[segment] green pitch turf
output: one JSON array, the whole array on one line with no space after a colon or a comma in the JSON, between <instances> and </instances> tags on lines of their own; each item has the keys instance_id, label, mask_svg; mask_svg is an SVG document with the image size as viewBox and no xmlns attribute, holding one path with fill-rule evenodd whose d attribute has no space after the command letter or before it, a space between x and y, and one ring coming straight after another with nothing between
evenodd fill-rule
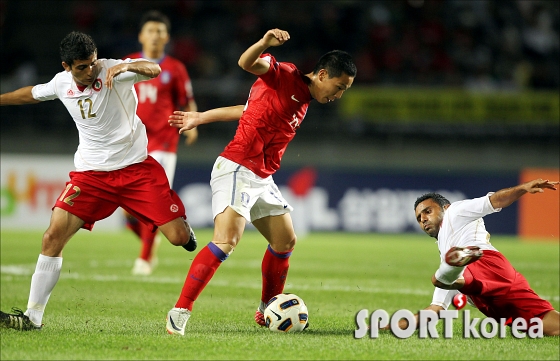
<instances>
[{"instance_id":1,"label":"green pitch turf","mask_svg":"<svg viewBox=\"0 0 560 361\"><path fill-rule=\"evenodd\" d=\"M389 332L382 333L378 339L354 339L355 315L361 309L394 311L405 308L415 312L430 304L433 287L429 281L439 262L438 250L433 240L423 235L403 235L314 233L299 241L290 261L291 266L285 291L299 294L309 306L310 329L298 334L276 334L256 325L253 318L260 296L260 263L267 244L258 233L247 231L235 252L221 267L196 303L184 337L170 336L165 332L165 315L177 300L187 271L194 255L163 242L159 252L160 265L150 277L132 277L130 271L140 245L130 232L110 233L81 231L70 242L65 250L61 277L51 296L44 319L44 329L39 332L21 332L0 328L2 360L28 359L32 360L155 359L238 359L242 360L305 359L348 360L352 359L463 360L560 360L560 338L515 339L508 330L506 339L463 339L462 320L455 320L452 339L443 339L442 322L438 325L440 339L420 339L417 333L407 339L399 339ZM1 309L8 312L12 306L26 309L30 281L40 249L41 232L15 232L1 231ZM550 301L559 310L559 243L523 243L514 238L492 237L493 244L508 257L514 266L525 275L536 292ZM197 230L200 249L211 239L211 230ZM467 305L472 317L484 317L479 311Z\"/></svg>"}]
</instances>

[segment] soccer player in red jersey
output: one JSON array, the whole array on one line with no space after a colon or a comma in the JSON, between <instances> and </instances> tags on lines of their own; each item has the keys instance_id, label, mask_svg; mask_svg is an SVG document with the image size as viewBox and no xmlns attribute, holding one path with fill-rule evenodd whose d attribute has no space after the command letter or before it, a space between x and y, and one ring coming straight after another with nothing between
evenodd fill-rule
<instances>
[{"instance_id":1,"label":"soccer player in red jersey","mask_svg":"<svg viewBox=\"0 0 560 361\"><path fill-rule=\"evenodd\" d=\"M170 186L172 186L176 167L178 142L180 137L174 129L170 127L167 121L170 114L179 107L185 111L196 111L197 107L194 97L190 78L186 68L181 62L165 53L165 46L170 40L170 22L167 16L156 10L152 10L145 13L140 22L139 42L142 46L142 51L128 55L130 59L143 58L159 64L161 71L159 76L149 80L135 84L138 100L137 114L145 125L148 138L148 154L161 164L165 170ZM132 216L125 212L127 225L140 239L142 243L139 257L135 261L132 273L136 275L150 275L157 264L157 246L160 241L160 236L149 227ZM197 140L198 134L197 128L193 128L182 134L186 135L186 144L191 145Z\"/></svg>"},{"instance_id":2,"label":"soccer player in red jersey","mask_svg":"<svg viewBox=\"0 0 560 361\"><path fill-rule=\"evenodd\" d=\"M312 98L323 104L339 99L352 84L356 75L356 67L350 55L337 49L322 56L311 73L302 73L294 64L277 61L271 54L262 54L268 47L281 45L290 39L288 32L277 29L267 31L263 38L246 50L239 59L239 66L258 77L251 89L245 108L238 106L214 109L201 113L188 113L177 111L169 119L170 124L185 131L199 125L216 121L239 120L236 134L215 162L211 176L212 204L215 225L213 240L198 253L191 265L178 301L167 315L167 331L172 334L183 335L195 301L222 262L232 253L240 240L247 222L251 222L269 243L262 262L262 290L261 299L255 315L255 321L260 325L265 326L263 314L267 301L283 291L289 265L289 259L296 242L296 236L289 213L292 209L282 196L271 176L279 169L282 156L303 120Z\"/></svg>"},{"instance_id":3,"label":"soccer player in red jersey","mask_svg":"<svg viewBox=\"0 0 560 361\"><path fill-rule=\"evenodd\" d=\"M526 194L543 193L545 189L556 190L559 183L540 179L536 179L516 186L489 193L485 196L451 203L439 193L427 193L417 199L414 206L417 221L422 230L431 237L436 238L441 260L439 268L432 277L432 282L435 287L432 303L426 309L437 313L448 308L454 296L460 292L467 296L467 300L485 315L498 321L503 318L508 326L516 319L524 319L527 325L531 324L531 318L541 318L543 335L554 336L560 335L560 313L554 309L551 303L538 296L531 288L528 282L490 242L490 235L487 231L482 217L497 212L513 203ZM401 320L398 327L407 328L408 324L406 320Z\"/></svg>"},{"instance_id":4,"label":"soccer player in red jersey","mask_svg":"<svg viewBox=\"0 0 560 361\"><path fill-rule=\"evenodd\" d=\"M177 194L171 189L163 168L147 152L147 139L145 127L136 114L137 100L134 84L158 76L161 70L159 65L144 59L98 59L96 45L91 37L81 32L71 32L60 43L60 53L64 70L58 74L48 83L25 87L0 96L0 106L31 104L57 99L63 103L76 125L79 135L79 145L74 157L75 171L70 172L70 179L53 206L50 223L42 238L42 247L31 282L26 313L16 308L12 314L0 312L0 327L13 328L19 330L41 330L44 312L52 291L60 276L62 265L62 251L67 243L80 228L91 230L96 222L110 216L119 206L154 229L158 228L172 244L193 252L196 248L196 238L186 221L185 208Z\"/></svg>"}]
</instances>

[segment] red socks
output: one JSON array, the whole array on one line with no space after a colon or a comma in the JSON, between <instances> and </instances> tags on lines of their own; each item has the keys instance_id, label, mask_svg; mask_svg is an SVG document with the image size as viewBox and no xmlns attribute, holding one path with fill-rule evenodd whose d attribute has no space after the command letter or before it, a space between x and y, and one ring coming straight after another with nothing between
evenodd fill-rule
<instances>
[{"instance_id":1,"label":"red socks","mask_svg":"<svg viewBox=\"0 0 560 361\"><path fill-rule=\"evenodd\" d=\"M192 311L194 302L211 279L221 263L227 259L228 255L226 254L212 242L211 242L197 254L192 263L187 276L180 296L175 306L177 308L185 308Z\"/></svg>"},{"instance_id":2,"label":"red socks","mask_svg":"<svg viewBox=\"0 0 560 361\"><path fill-rule=\"evenodd\" d=\"M127 227L131 230L141 239L142 245L139 257L146 261L150 261L152 257L152 251L155 238L157 231L152 233L152 226L149 226L140 221L135 218L127 217Z\"/></svg>"},{"instance_id":3,"label":"red socks","mask_svg":"<svg viewBox=\"0 0 560 361\"><path fill-rule=\"evenodd\" d=\"M283 291L289 267L289 258L291 255L292 251L282 252L276 252L269 245L263 258L262 265L262 290L261 301L266 303L274 296L280 293Z\"/></svg>"},{"instance_id":4,"label":"red socks","mask_svg":"<svg viewBox=\"0 0 560 361\"><path fill-rule=\"evenodd\" d=\"M217 269L228 256L219 248L215 244L211 242L197 254L192 263L187 276L179 298L175 306L177 308L185 308L192 311L193 305L195 301L211 279ZM289 258L292 252L275 252L269 245L262 260L262 291L261 300L266 303L274 296L282 292L283 290L289 266Z\"/></svg>"},{"instance_id":5,"label":"red socks","mask_svg":"<svg viewBox=\"0 0 560 361\"><path fill-rule=\"evenodd\" d=\"M157 229L155 232L152 232L152 226L149 226L141 222L140 228L141 232L141 237L142 245L140 254L140 258L141 258L147 261L150 261L153 255L152 253L154 241L157 233Z\"/></svg>"}]
</instances>

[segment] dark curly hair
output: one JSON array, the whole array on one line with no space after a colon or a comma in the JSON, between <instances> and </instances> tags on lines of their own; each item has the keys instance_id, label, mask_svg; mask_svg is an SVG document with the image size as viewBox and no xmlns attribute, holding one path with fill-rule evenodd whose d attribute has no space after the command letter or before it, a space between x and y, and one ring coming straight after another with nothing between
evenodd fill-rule
<instances>
[{"instance_id":1,"label":"dark curly hair","mask_svg":"<svg viewBox=\"0 0 560 361\"><path fill-rule=\"evenodd\" d=\"M60 44L60 52L61 60L71 67L75 60L86 60L93 54L97 52L97 48L93 39L88 35L77 31L73 31L64 37Z\"/></svg>"},{"instance_id":2,"label":"dark curly hair","mask_svg":"<svg viewBox=\"0 0 560 361\"><path fill-rule=\"evenodd\" d=\"M315 66L313 73L316 74L322 69L326 69L330 78L343 76L341 75L345 73L351 77L355 77L357 73L357 69L355 64L351 56L346 52L339 50L333 50L323 55L319 60Z\"/></svg>"},{"instance_id":3,"label":"dark curly hair","mask_svg":"<svg viewBox=\"0 0 560 361\"><path fill-rule=\"evenodd\" d=\"M432 199L435 203L436 202L443 210L446 205L450 204L449 200L444 197L440 194L431 192L432 193L427 193L417 198L414 204L414 209L415 211L418 205L418 204L428 199Z\"/></svg>"}]
</instances>

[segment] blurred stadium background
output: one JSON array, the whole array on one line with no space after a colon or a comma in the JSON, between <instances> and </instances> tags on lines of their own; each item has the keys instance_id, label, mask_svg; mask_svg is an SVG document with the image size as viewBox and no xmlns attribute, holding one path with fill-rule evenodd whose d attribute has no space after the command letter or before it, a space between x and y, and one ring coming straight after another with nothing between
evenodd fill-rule
<instances>
[{"instance_id":1,"label":"blurred stadium background","mask_svg":"<svg viewBox=\"0 0 560 361\"><path fill-rule=\"evenodd\" d=\"M338 230L362 232L417 232L412 209L413 200L426 191L442 191L452 200L481 196L488 192L516 184L522 179L534 177L559 178L560 5L555 1L386 0L382 1L268 1L262 0L58 1L0 0L1 93L50 80L61 68L57 46L64 35L75 29L91 34L96 41L100 57L119 58L140 49L137 38L139 20L144 10L159 9L170 17L172 24L169 52L187 65L199 110L244 103L254 78L236 65L240 53L274 26L289 31L292 39L285 46L269 49L279 60L293 63L307 73L323 53L338 48L353 54L359 73L353 86L340 101L323 106L313 103L275 178L297 210L294 216L299 233L316 230ZM31 106L1 107L2 203L2 227L47 227L50 208L72 169L72 156L78 143L76 128L61 103L54 101ZM211 227L209 179L212 163L235 132L236 122L201 126L197 145L180 148L178 169L174 186L186 203L188 215L195 227ZM487 220L489 232L558 239L558 192L520 202ZM108 223L110 228L120 226L117 220Z\"/></svg>"}]
</instances>

